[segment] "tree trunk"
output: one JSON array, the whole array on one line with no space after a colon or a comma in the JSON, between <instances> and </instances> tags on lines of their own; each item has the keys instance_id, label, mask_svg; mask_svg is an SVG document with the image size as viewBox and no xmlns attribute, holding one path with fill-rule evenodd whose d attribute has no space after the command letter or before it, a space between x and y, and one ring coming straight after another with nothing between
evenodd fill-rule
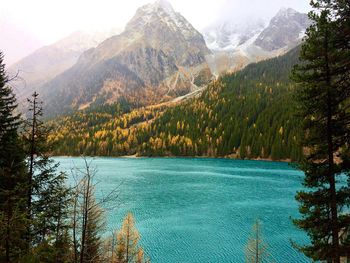
<instances>
[{"instance_id":1,"label":"tree trunk","mask_svg":"<svg viewBox=\"0 0 350 263\"><path fill-rule=\"evenodd\" d=\"M74 263L76 263L78 262L78 258L77 241L76 231L77 223L77 209L78 195L76 192L76 196L74 198L73 215L73 237L74 255Z\"/></svg>"},{"instance_id":2,"label":"tree trunk","mask_svg":"<svg viewBox=\"0 0 350 263\"><path fill-rule=\"evenodd\" d=\"M57 225L56 230L56 251L55 262L58 263L59 261L59 254L57 253L57 249L59 252L58 246L60 242L60 237L59 237L61 225L61 206L59 206L58 211Z\"/></svg>"},{"instance_id":3,"label":"tree trunk","mask_svg":"<svg viewBox=\"0 0 350 263\"><path fill-rule=\"evenodd\" d=\"M130 236L130 226L129 217L128 219L128 223L127 232L127 236L126 251L126 263L129 263L129 244L130 240L128 239L130 239L129 234Z\"/></svg>"},{"instance_id":4,"label":"tree trunk","mask_svg":"<svg viewBox=\"0 0 350 263\"><path fill-rule=\"evenodd\" d=\"M27 210L28 208L27 214L27 218L30 223L31 220L31 216L32 210L31 212L32 200L32 187L33 175L34 165L35 145L35 136L37 108L36 103L37 94L36 91L33 95L33 116L31 128L30 150L30 160L29 167L28 182L27 203ZM31 244L31 234L30 225L29 223L27 236L28 248L30 248Z\"/></svg>"},{"instance_id":5,"label":"tree trunk","mask_svg":"<svg viewBox=\"0 0 350 263\"><path fill-rule=\"evenodd\" d=\"M85 248L86 232L89 218L88 218L90 193L90 173L88 165L86 165L87 167L87 174L86 191L84 191L84 212L83 219L82 232L82 236L80 256L80 263L84 263L84 254Z\"/></svg>"},{"instance_id":6,"label":"tree trunk","mask_svg":"<svg viewBox=\"0 0 350 263\"><path fill-rule=\"evenodd\" d=\"M7 213L6 228L6 232L5 249L5 254L6 262L9 263L10 263L10 225L11 211L10 198L10 194L8 194L7 199Z\"/></svg>"},{"instance_id":7,"label":"tree trunk","mask_svg":"<svg viewBox=\"0 0 350 263\"><path fill-rule=\"evenodd\" d=\"M338 215L337 207L336 188L334 166L334 155L333 132L333 128L332 119L333 111L331 93L331 78L329 66L328 49L328 31L326 31L325 38L325 64L326 68L327 90L327 134L328 156L328 175L329 179L331 200L330 199L331 217L332 239L333 253L332 258L333 256L334 263L340 263L339 246L339 238Z\"/></svg>"}]
</instances>

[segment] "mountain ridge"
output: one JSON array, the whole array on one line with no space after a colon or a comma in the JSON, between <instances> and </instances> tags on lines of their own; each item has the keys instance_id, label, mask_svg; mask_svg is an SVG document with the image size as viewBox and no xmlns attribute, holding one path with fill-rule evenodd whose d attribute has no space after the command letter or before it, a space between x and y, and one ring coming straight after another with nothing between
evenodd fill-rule
<instances>
[{"instance_id":1,"label":"mountain ridge","mask_svg":"<svg viewBox=\"0 0 350 263\"><path fill-rule=\"evenodd\" d=\"M78 109L99 101L110 103L122 98L139 105L148 105L180 96L190 92L198 88L195 83L205 84L209 82L211 78L210 70L206 63L205 56L210 53L201 34L183 17L163 1L158 1L153 4L149 4L139 8L136 13L126 26L123 32L104 41L95 48L84 52L73 67L57 77L45 86L41 91L48 102L48 111L55 114L62 106L52 103L52 97L59 98L63 101L65 110ZM198 76L202 81L195 81ZM107 65L114 65L112 68Z\"/></svg>"},{"instance_id":2,"label":"mountain ridge","mask_svg":"<svg viewBox=\"0 0 350 263\"><path fill-rule=\"evenodd\" d=\"M103 40L104 40L112 35L118 34L120 30L116 28L103 32L91 32L77 31L62 39L50 45L44 46L18 61L9 67L8 71L11 76L18 75L20 80L15 81L15 91L19 100L22 101L29 97L33 91L41 86L45 83L66 70L75 64L81 54L88 49L97 45Z\"/></svg>"},{"instance_id":3,"label":"mountain ridge","mask_svg":"<svg viewBox=\"0 0 350 263\"><path fill-rule=\"evenodd\" d=\"M269 24L261 33L254 43L256 45L264 49L264 50L271 51L287 47L292 48L299 44L301 39L305 33L306 28L311 25L311 23L307 15L300 13L295 10L291 8L282 8L271 20Z\"/></svg>"},{"instance_id":4,"label":"mountain ridge","mask_svg":"<svg viewBox=\"0 0 350 263\"><path fill-rule=\"evenodd\" d=\"M48 78L44 80L44 84L28 85L29 89L23 89L27 93L16 92L23 98L28 97L34 88L39 91L47 105L47 112L49 117L87 108L96 104L112 104L119 101L128 101L134 108L166 102L174 99L178 101L199 94L215 75L217 77L227 72L234 72L245 67L246 65L283 54L299 43L304 29L307 25L306 15L289 8L281 9L268 23L260 18L250 18L248 22L241 21L237 24L226 23L212 28L204 36L197 30L179 13L174 10L169 2L165 0L157 0L156 2L139 7L134 15L127 24L123 32L110 36L90 49L86 46L82 48L77 37L71 41L64 39L52 45L71 52L80 52L81 54L72 56L70 52L67 56L72 59L63 66L59 74L42 74ZM287 38L281 37L290 25L292 29ZM49 65L43 72L50 70Z\"/></svg>"},{"instance_id":5,"label":"mountain ridge","mask_svg":"<svg viewBox=\"0 0 350 263\"><path fill-rule=\"evenodd\" d=\"M206 56L212 72L216 75L220 75L229 72L233 72L243 68L249 64L281 55L285 53L301 43L302 37L310 23L307 15L299 12L291 8L281 8L270 20L267 24L263 18L248 18L239 22L223 22L225 24L209 27L202 32L208 45L212 47L213 54ZM220 29L226 25L225 23L229 25L225 27L232 28L225 34L225 30L218 33L212 32L212 27ZM221 46L216 43L225 43ZM246 27L249 30L241 30Z\"/></svg>"}]
</instances>

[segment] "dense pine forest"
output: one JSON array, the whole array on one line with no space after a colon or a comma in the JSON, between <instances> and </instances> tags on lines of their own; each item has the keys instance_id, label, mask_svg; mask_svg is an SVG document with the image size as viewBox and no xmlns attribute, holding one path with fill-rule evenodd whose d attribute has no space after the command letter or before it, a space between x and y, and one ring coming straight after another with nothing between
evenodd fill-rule
<instances>
[{"instance_id":1,"label":"dense pine forest","mask_svg":"<svg viewBox=\"0 0 350 263\"><path fill-rule=\"evenodd\" d=\"M283 56L247 66L244 70L221 77L208 86L199 98L193 98L181 103L170 103L144 108L134 109L122 104L101 107L94 111L81 111L68 116L62 117L51 122L54 127L54 134L49 138L58 145L54 153L58 155L80 155L119 156L136 154L140 156L201 156L245 158L260 158L278 160L299 160L302 154L301 149L296 142L300 134L300 124L293 112L293 95L294 85L289 79L291 68L297 63L300 48L296 48Z\"/></svg>"}]
</instances>

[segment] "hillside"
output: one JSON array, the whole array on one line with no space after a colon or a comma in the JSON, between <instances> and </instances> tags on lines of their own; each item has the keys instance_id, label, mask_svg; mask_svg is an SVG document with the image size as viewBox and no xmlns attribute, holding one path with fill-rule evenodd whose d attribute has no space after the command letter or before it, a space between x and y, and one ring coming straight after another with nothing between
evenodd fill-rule
<instances>
[{"instance_id":1,"label":"hillside","mask_svg":"<svg viewBox=\"0 0 350 263\"><path fill-rule=\"evenodd\" d=\"M72 115L55 119L55 132L50 139L58 144L56 155L93 155L114 156L131 155L136 154L142 156L205 156L247 158L263 158L277 160L289 159L296 160L301 156L301 150L296 143L300 132L299 124L293 113L293 100L292 95L294 87L289 78L290 71L293 65L297 63L299 51L298 47L283 56L247 66L243 71L222 77L208 86L201 96L181 103L142 108L131 111L127 109L115 111L80 111ZM119 105L107 107L120 109Z\"/></svg>"},{"instance_id":2,"label":"hillside","mask_svg":"<svg viewBox=\"0 0 350 263\"><path fill-rule=\"evenodd\" d=\"M136 108L167 102L200 93L215 77L230 72L236 72L249 64L284 54L299 43L309 23L307 16L290 8L281 10L268 22L260 17L248 18L238 21L218 21L203 31L203 35L183 16L174 10L168 0L158 0L140 7L126 25L124 31L95 34L88 34L77 32L49 46L42 48L25 58L9 69L13 76L20 69L20 79L16 83L16 93L21 106L35 89L45 102L46 116L50 118L93 107L127 101L131 105ZM25 109L20 107L24 114Z\"/></svg>"},{"instance_id":3,"label":"hillside","mask_svg":"<svg viewBox=\"0 0 350 263\"><path fill-rule=\"evenodd\" d=\"M76 64L49 82L40 89L47 106L47 113L52 116L88 107L93 104L111 104L126 99L129 103L139 106L144 106L168 100L189 93L210 82L212 76L205 59L206 55L210 53L201 34L179 13L174 11L171 5L166 0L159 0L154 3L145 5L139 8L133 17L127 24L123 32L104 41L95 48L87 50L79 58Z\"/></svg>"},{"instance_id":4,"label":"hillside","mask_svg":"<svg viewBox=\"0 0 350 263\"><path fill-rule=\"evenodd\" d=\"M19 78L16 82L15 94L20 102L24 101L36 90L41 86L74 65L77 61L80 55L85 51L96 46L104 40L116 34L120 33L120 29L113 29L101 32L90 32L78 31L50 45L40 48L22 59L10 67L8 71L10 75L14 75L18 74Z\"/></svg>"}]
</instances>

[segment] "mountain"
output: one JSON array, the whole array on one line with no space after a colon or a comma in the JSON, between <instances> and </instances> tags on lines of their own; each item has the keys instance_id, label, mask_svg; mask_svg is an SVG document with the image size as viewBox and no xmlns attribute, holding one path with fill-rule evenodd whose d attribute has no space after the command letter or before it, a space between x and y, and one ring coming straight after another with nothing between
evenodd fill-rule
<instances>
[{"instance_id":1,"label":"mountain","mask_svg":"<svg viewBox=\"0 0 350 263\"><path fill-rule=\"evenodd\" d=\"M212 76L204 56L211 54L201 34L180 14L174 11L169 3L163 0L159 0L154 3L143 6L137 10L135 15L126 26L123 32L104 41L97 46L84 52L79 58L76 64L42 87L41 91L43 98L47 103L47 110L49 114L58 114L75 109L83 109L94 104L107 103L113 103L119 100L125 100L137 106L153 104L183 95L195 90L209 82Z\"/></svg>"},{"instance_id":2,"label":"mountain","mask_svg":"<svg viewBox=\"0 0 350 263\"><path fill-rule=\"evenodd\" d=\"M295 108L293 97L294 85L289 79L291 69L298 61L300 48L297 47L284 55L276 58L249 65L241 71L221 77L208 86L200 96L183 102L136 109L131 111L120 104L101 107L97 109L79 111L65 117L61 117L52 121L55 126L55 131L50 140L58 145L55 154L60 155L82 155L119 156L127 155L152 156L203 156L282 160L298 160L302 155L302 151L297 142L301 134L300 123L293 113Z\"/></svg>"},{"instance_id":3,"label":"mountain","mask_svg":"<svg viewBox=\"0 0 350 263\"><path fill-rule=\"evenodd\" d=\"M105 32L88 32L78 31L51 45L42 47L19 61L13 65L8 70L9 74L13 76L18 74L19 78L15 86L15 92L20 101L30 96L33 91L69 68L75 64L82 53L90 48L94 47L107 38L120 32L120 29L113 29Z\"/></svg>"},{"instance_id":4,"label":"mountain","mask_svg":"<svg viewBox=\"0 0 350 263\"><path fill-rule=\"evenodd\" d=\"M255 41L254 44L259 47L263 49L268 51L272 51L277 50L283 48L292 48L299 44L301 40L305 33L306 28L310 26L310 21L307 14L303 14L296 11L290 8L282 8L270 22L268 26L261 33Z\"/></svg>"},{"instance_id":5,"label":"mountain","mask_svg":"<svg viewBox=\"0 0 350 263\"><path fill-rule=\"evenodd\" d=\"M251 18L247 19L238 20L230 21L226 21L214 24L209 26L203 30L203 35L208 47L213 51L233 51L238 47L244 44L249 40L255 36L260 34L266 27L266 23L264 19L260 18Z\"/></svg>"},{"instance_id":6,"label":"mountain","mask_svg":"<svg viewBox=\"0 0 350 263\"><path fill-rule=\"evenodd\" d=\"M282 8L270 21L268 24L264 23L264 19L258 18L248 18L239 22L232 21L206 28L203 32L206 42L212 51L212 54L207 56L207 60L213 73L217 75L227 72L234 72L244 67L249 64L284 54L302 42L302 38L307 28L310 24L307 14L300 13L290 8Z\"/></svg>"}]
</instances>

